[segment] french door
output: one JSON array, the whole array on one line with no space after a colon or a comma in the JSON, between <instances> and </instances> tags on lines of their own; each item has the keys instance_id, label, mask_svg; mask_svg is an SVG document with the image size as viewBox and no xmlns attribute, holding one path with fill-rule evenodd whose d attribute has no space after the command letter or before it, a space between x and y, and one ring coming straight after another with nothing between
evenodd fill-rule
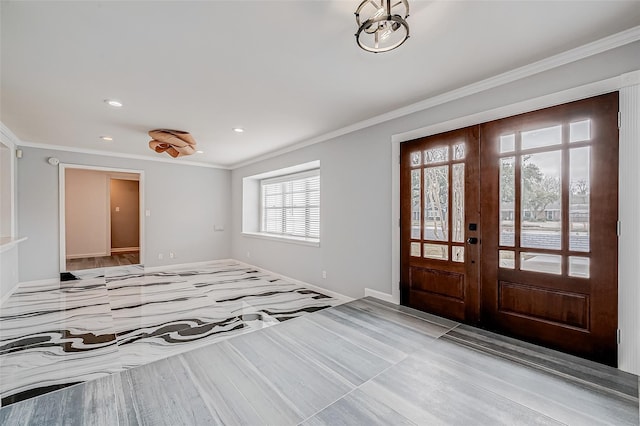
<instances>
[{"instance_id":1,"label":"french door","mask_svg":"<svg viewBox=\"0 0 640 426\"><path fill-rule=\"evenodd\" d=\"M618 96L617 92L408 142L402 145L401 192L401 303L443 316L484 327L529 341L611 365L617 363L617 275L618 131L617 124ZM449 152L464 140L465 160L442 154L433 162L433 152ZM461 163L465 171L464 193L458 180ZM463 199L464 214L458 213Z\"/></svg>"},{"instance_id":2,"label":"french door","mask_svg":"<svg viewBox=\"0 0 640 426\"><path fill-rule=\"evenodd\" d=\"M479 207L478 130L476 126L401 144L401 275L401 304L457 320L473 323L477 322L479 314Z\"/></svg>"},{"instance_id":3,"label":"french door","mask_svg":"<svg viewBox=\"0 0 640 426\"><path fill-rule=\"evenodd\" d=\"M483 224L482 271L482 320L487 327L610 365L617 364L617 219L618 197L618 92L497 121L482 125L482 190L492 195L482 201Z\"/></svg>"}]
</instances>

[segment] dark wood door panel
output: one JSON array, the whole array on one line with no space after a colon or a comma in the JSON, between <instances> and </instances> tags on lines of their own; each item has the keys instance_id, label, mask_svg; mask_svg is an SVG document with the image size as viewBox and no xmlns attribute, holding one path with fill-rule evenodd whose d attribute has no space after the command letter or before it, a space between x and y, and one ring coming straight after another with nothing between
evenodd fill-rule
<instances>
[{"instance_id":1,"label":"dark wood door panel","mask_svg":"<svg viewBox=\"0 0 640 426\"><path fill-rule=\"evenodd\" d=\"M502 158L514 157L515 171L514 243L506 247L500 237L503 203L496 196L484 198L482 204L483 245L482 250L482 319L487 328L614 366L617 362L617 238L616 234L618 181L618 134L617 125L618 93L613 93L492 122L482 124L482 193L500 194ZM558 182L559 192L557 221L560 235L556 241L557 247L529 248L523 246L525 225L535 227L535 220L526 222L524 194L525 164L532 155L550 153L560 159L557 166L560 170ZM576 167L588 170L587 185L588 189L582 197L585 201L579 208L589 212L586 221L580 224L570 211L578 209L570 203L579 198L574 191L573 171ZM523 149L522 134L553 126L558 127L559 140L556 145L544 145ZM523 253L554 259L559 263L553 272L523 270ZM577 122L589 120L589 134L575 141L570 133ZM515 149L506 153L500 153L500 137L515 134ZM499 250L514 252L514 264L509 267L500 267ZM572 262L579 260L587 271L585 276L571 276ZM582 163L570 160L578 149L590 153ZM588 231L586 246L576 243L584 229ZM544 234L544 227L540 230L526 232Z\"/></svg>"},{"instance_id":2,"label":"dark wood door panel","mask_svg":"<svg viewBox=\"0 0 640 426\"><path fill-rule=\"evenodd\" d=\"M536 321L542 321L555 324L561 327L577 328L585 331L589 331L589 318L590 312L589 305L590 299L589 295L514 283L499 280L498 287L498 312L516 315Z\"/></svg>"},{"instance_id":3,"label":"dark wood door panel","mask_svg":"<svg viewBox=\"0 0 640 426\"><path fill-rule=\"evenodd\" d=\"M476 323L479 317L479 245L467 243L467 238L479 236L479 158L478 127L476 126L403 143L401 148L401 303L455 320ZM437 198L444 205L442 209L431 210ZM439 173L437 183L430 175L436 168ZM441 185L434 195L431 184ZM446 226L437 219L441 217L445 218ZM456 180L462 170L463 181ZM419 192L414 192L418 181Z\"/></svg>"},{"instance_id":4,"label":"dark wood door panel","mask_svg":"<svg viewBox=\"0 0 640 426\"><path fill-rule=\"evenodd\" d=\"M412 292L425 292L459 300L464 303L465 293L465 279L464 274L454 272L416 267L410 267L409 287Z\"/></svg>"}]
</instances>

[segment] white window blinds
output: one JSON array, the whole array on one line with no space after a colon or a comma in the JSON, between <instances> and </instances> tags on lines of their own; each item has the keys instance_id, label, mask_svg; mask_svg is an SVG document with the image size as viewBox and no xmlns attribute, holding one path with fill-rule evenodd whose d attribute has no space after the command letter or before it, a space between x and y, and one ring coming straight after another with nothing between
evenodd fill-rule
<instances>
[{"instance_id":1,"label":"white window blinds","mask_svg":"<svg viewBox=\"0 0 640 426\"><path fill-rule=\"evenodd\" d=\"M320 180L319 169L270 179L261 180L261 232L272 234L315 240L319 240L320 222Z\"/></svg>"}]
</instances>

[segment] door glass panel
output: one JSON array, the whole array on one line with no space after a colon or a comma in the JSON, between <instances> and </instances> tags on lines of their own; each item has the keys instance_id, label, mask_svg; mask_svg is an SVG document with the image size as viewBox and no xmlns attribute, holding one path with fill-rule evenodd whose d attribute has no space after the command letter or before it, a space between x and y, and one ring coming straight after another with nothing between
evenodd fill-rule
<instances>
[{"instance_id":1,"label":"door glass panel","mask_svg":"<svg viewBox=\"0 0 640 426\"><path fill-rule=\"evenodd\" d=\"M514 170L515 161L514 157L500 158L500 222L500 238L499 245L504 246L509 246L513 247L515 242L514 235L515 203L515 168Z\"/></svg>"},{"instance_id":2,"label":"door glass panel","mask_svg":"<svg viewBox=\"0 0 640 426\"><path fill-rule=\"evenodd\" d=\"M419 151L415 151L417 152L413 152L410 154L411 162L411 166L417 166L421 165L422 162L421 157L421 152Z\"/></svg>"},{"instance_id":3,"label":"door glass panel","mask_svg":"<svg viewBox=\"0 0 640 426\"><path fill-rule=\"evenodd\" d=\"M520 270L539 272L554 274L561 274L561 265L562 257L559 255L544 254L538 253L522 252L520 260Z\"/></svg>"},{"instance_id":4,"label":"door glass panel","mask_svg":"<svg viewBox=\"0 0 640 426\"><path fill-rule=\"evenodd\" d=\"M421 255L420 247L420 243L416 242L411 242L410 245L410 255L416 257L420 257Z\"/></svg>"},{"instance_id":5,"label":"door glass panel","mask_svg":"<svg viewBox=\"0 0 640 426\"><path fill-rule=\"evenodd\" d=\"M515 267L515 251L499 250L499 267L503 268L514 269Z\"/></svg>"},{"instance_id":6,"label":"door glass panel","mask_svg":"<svg viewBox=\"0 0 640 426\"><path fill-rule=\"evenodd\" d=\"M411 239L421 239L420 231L421 223L420 225L421 213L421 183L420 170L412 170L411 175ZM418 256L420 255L418 248Z\"/></svg>"},{"instance_id":7,"label":"door glass panel","mask_svg":"<svg viewBox=\"0 0 640 426\"><path fill-rule=\"evenodd\" d=\"M464 242L464 234L465 214L464 205L465 165L461 163L452 165L452 183L453 187L452 196L452 242Z\"/></svg>"},{"instance_id":8,"label":"door glass panel","mask_svg":"<svg viewBox=\"0 0 640 426\"><path fill-rule=\"evenodd\" d=\"M458 246L452 246L452 260L456 262L464 262L464 247Z\"/></svg>"},{"instance_id":9,"label":"door glass panel","mask_svg":"<svg viewBox=\"0 0 640 426\"><path fill-rule=\"evenodd\" d=\"M562 128L561 124L556 126L528 131L521 133L521 146L523 150L547 146L558 145L562 143Z\"/></svg>"},{"instance_id":10,"label":"door glass panel","mask_svg":"<svg viewBox=\"0 0 640 426\"><path fill-rule=\"evenodd\" d=\"M424 253L423 257L428 258L442 260L448 260L448 245L439 244L435 244L425 243L423 246Z\"/></svg>"},{"instance_id":11,"label":"door glass panel","mask_svg":"<svg viewBox=\"0 0 640 426\"><path fill-rule=\"evenodd\" d=\"M510 134L508 135L504 135L500 137L500 153L513 152L515 149L515 134Z\"/></svg>"},{"instance_id":12,"label":"door glass panel","mask_svg":"<svg viewBox=\"0 0 640 426\"><path fill-rule=\"evenodd\" d=\"M448 241L448 205L449 183L449 166L440 166L438 167L428 167L424 169L425 174L424 197L425 210L424 213L424 239L440 241Z\"/></svg>"},{"instance_id":13,"label":"door glass panel","mask_svg":"<svg viewBox=\"0 0 640 426\"><path fill-rule=\"evenodd\" d=\"M425 153L425 164L430 164L434 163L445 162L449 160L449 146L445 146L426 150Z\"/></svg>"},{"instance_id":14,"label":"door glass panel","mask_svg":"<svg viewBox=\"0 0 640 426\"><path fill-rule=\"evenodd\" d=\"M583 120L585 121L574 122L570 123L570 137L569 142L576 142L590 140L590 136L591 127L590 129L591 120Z\"/></svg>"},{"instance_id":15,"label":"door glass panel","mask_svg":"<svg viewBox=\"0 0 640 426\"><path fill-rule=\"evenodd\" d=\"M453 146L454 153L453 160L460 160L465 158L465 145L464 143L460 143Z\"/></svg>"},{"instance_id":16,"label":"door glass panel","mask_svg":"<svg viewBox=\"0 0 640 426\"><path fill-rule=\"evenodd\" d=\"M573 251L590 252L590 246L589 242L590 232L590 147L569 149L570 161L569 227L570 228L569 245L569 249Z\"/></svg>"},{"instance_id":17,"label":"door glass panel","mask_svg":"<svg viewBox=\"0 0 640 426\"><path fill-rule=\"evenodd\" d=\"M589 273L590 259L586 257L569 256L569 276L576 277L585 278L589 278Z\"/></svg>"},{"instance_id":18,"label":"door glass panel","mask_svg":"<svg viewBox=\"0 0 640 426\"><path fill-rule=\"evenodd\" d=\"M523 156L521 165L522 187L521 216L521 246L532 248L561 249L561 187L560 183L561 169L561 151L552 151L543 153Z\"/></svg>"}]
</instances>

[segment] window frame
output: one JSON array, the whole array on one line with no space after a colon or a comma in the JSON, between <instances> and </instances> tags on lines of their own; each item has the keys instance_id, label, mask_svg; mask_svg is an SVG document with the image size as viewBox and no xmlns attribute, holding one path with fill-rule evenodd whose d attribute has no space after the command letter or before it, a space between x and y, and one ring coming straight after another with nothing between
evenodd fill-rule
<instances>
[{"instance_id":1,"label":"window frame","mask_svg":"<svg viewBox=\"0 0 640 426\"><path fill-rule=\"evenodd\" d=\"M320 168L312 169L270 177L266 177L259 180L259 198L258 202L259 206L259 215L258 232L249 234L260 238L275 239L283 241L301 243L307 243L310 245L319 246L320 240L320 231L318 231L318 237L310 236L309 233L310 214L309 210L312 208L318 208L318 225L320 226L321 193ZM286 228L286 215L282 214L283 220L282 226L283 232L270 232L265 230L265 197L264 190L266 185L279 184L307 179L314 177L318 177L318 186L319 196L317 206L309 203L309 191L305 189L305 206L304 204L305 218L304 222L306 235L302 236L284 232L284 228ZM277 207L284 212L287 207L283 201L281 207Z\"/></svg>"}]
</instances>

